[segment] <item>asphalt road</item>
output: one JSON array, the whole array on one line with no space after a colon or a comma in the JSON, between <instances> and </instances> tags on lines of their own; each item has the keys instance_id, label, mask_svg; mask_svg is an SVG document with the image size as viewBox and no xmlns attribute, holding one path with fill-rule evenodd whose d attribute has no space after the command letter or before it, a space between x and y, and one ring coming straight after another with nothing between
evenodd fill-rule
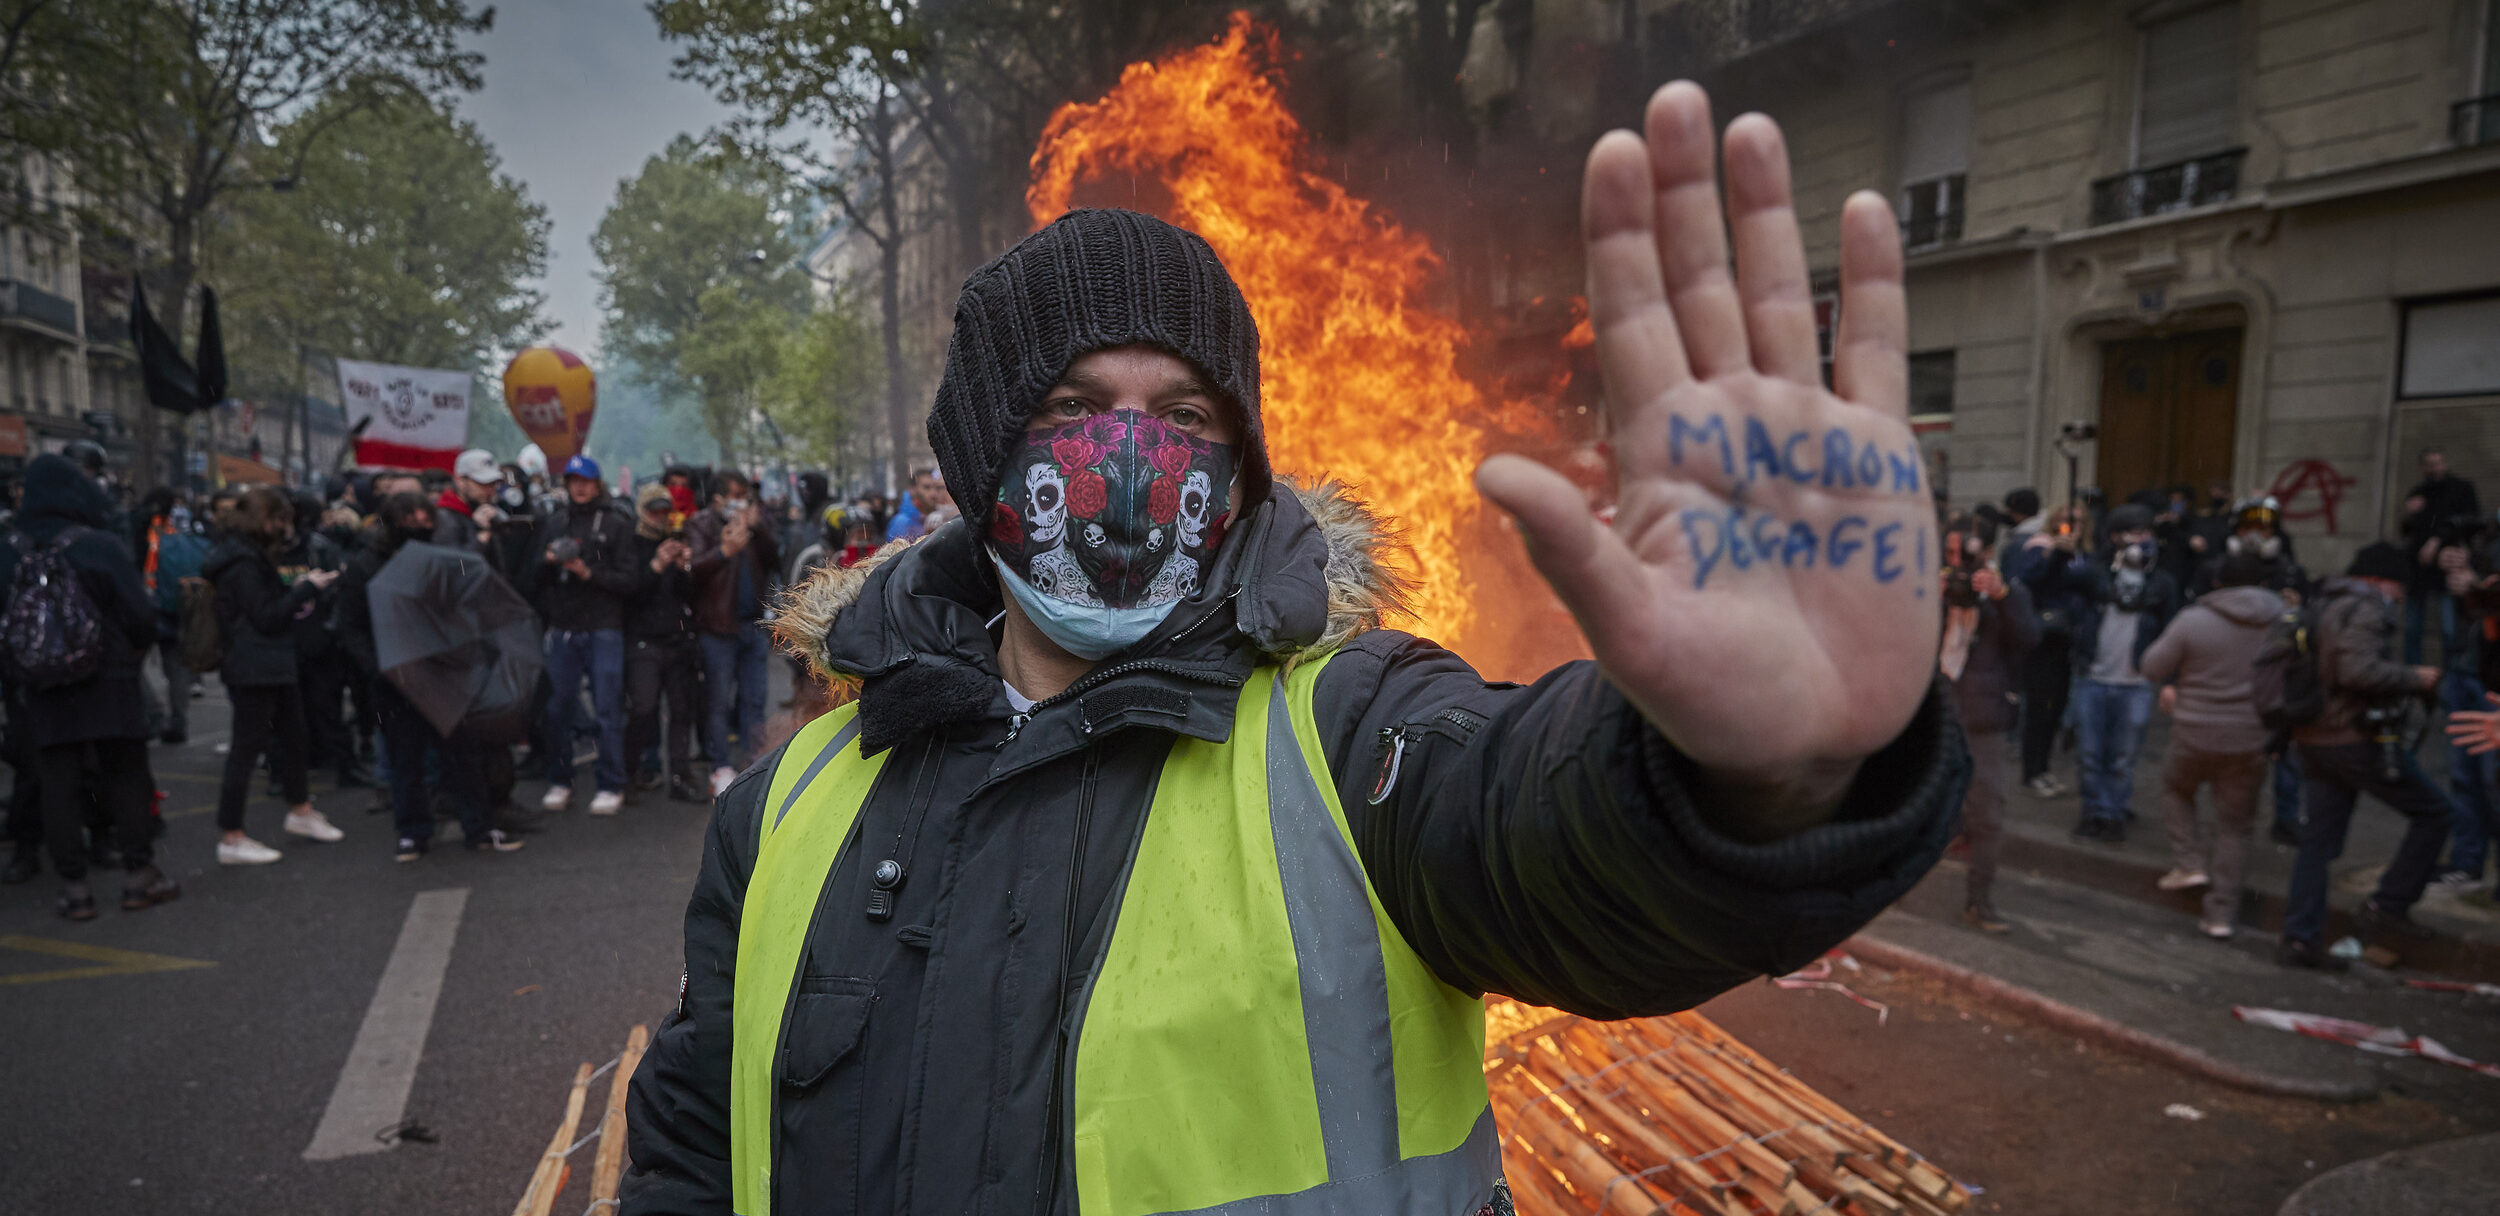
<instances>
[{"instance_id":1,"label":"asphalt road","mask_svg":"<svg viewBox=\"0 0 2500 1216\"><path fill-rule=\"evenodd\" d=\"M422 863L394 864L389 829L370 791L315 791L349 839L327 847L282 839L276 800L255 798L249 828L289 854L277 865L226 870L214 864L211 811L225 730L223 695L194 702L193 743L152 749L171 824L160 857L187 889L176 904L129 915L111 906L119 875L98 873L102 918L75 926L52 915L53 878L0 890L0 1215L508 1212L555 1127L576 1065L610 1061L633 1023L654 1023L673 1000L681 965L680 918L699 857L706 808L639 794L613 820L564 813L520 853L477 857L444 842ZM1886 1022L1834 995L1747 984L1704 1007L1729 1030L1986 1192L1981 1213L2127 1212L2263 1216L2314 1173L2379 1151L2500 1127L2488 1080L2413 1061L2414 1083L2351 1107L2243 1094L2048 1032L1915 977L1868 971L1850 982L1893 1008ZM419 894L467 892L403 1113L437 1138L334 1160L305 1160ZM557 1211L579 1212L594 1142L575 1153L576 1174ZM144 958L73 957L62 949L135 951ZM2197 1107L2201 1121L2164 1115L2171 1102ZM525 781L517 796L533 805L542 785Z\"/></svg>"},{"instance_id":2,"label":"asphalt road","mask_svg":"<svg viewBox=\"0 0 2500 1216\"><path fill-rule=\"evenodd\" d=\"M509 1211L555 1127L576 1065L610 1061L635 1022L654 1024L674 1000L682 964L681 917L700 854L706 807L639 794L613 819L589 819L577 803L515 854L475 856L456 846L450 824L422 863L395 864L387 817L369 813L371 790L335 792L317 775L316 801L349 835L341 844L316 845L281 836L279 801L256 796L246 828L288 855L270 867L219 868L212 808L226 727L224 697L213 688L194 708L191 744L150 749L170 821L159 862L186 886L181 900L140 914L117 910L118 872L94 874L102 917L82 926L55 917L51 874L0 895L0 1213L436 1213ZM404 1111L438 1138L338 1160L304 1160L418 893L450 889L468 892ZM133 961L68 957L60 945L138 952L207 966L81 974ZM582 1195L595 1143L579 1149L570 1196ZM533 806L544 783L526 780L515 797Z\"/></svg>"}]
</instances>

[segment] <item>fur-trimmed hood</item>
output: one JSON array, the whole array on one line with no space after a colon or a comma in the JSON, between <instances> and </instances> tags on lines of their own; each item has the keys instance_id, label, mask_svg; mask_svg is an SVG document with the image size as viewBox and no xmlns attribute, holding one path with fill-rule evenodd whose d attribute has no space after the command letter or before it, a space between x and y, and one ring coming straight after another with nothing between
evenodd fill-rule
<instances>
[{"instance_id":1,"label":"fur-trimmed hood","mask_svg":"<svg viewBox=\"0 0 2500 1216\"><path fill-rule=\"evenodd\" d=\"M1343 484L1330 480L1310 489L1281 478L1274 483L1283 492L1252 511L1219 553L1208 587L1176 608L1171 618L1131 652L1141 656L1192 635L1208 618L1232 606L1238 635L1267 655L1286 660L1324 653L1408 610L1407 549L1392 525L1381 520ZM959 523L919 540L897 540L850 568L825 566L782 593L776 604L775 637L781 648L805 660L820 677L842 683L880 675L905 653L944 653L971 639L939 636L913 637L906 613L881 612L874 640L856 608L874 593L883 607L901 608L936 592L979 615L984 625L1000 610L1000 594ZM965 557L979 574L966 578Z\"/></svg>"}]
</instances>

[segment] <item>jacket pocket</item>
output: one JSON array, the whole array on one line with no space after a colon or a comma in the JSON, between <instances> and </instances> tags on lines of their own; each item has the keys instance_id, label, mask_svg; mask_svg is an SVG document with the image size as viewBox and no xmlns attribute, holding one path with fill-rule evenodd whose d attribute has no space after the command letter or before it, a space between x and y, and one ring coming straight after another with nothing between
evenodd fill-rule
<instances>
[{"instance_id":1,"label":"jacket pocket","mask_svg":"<svg viewBox=\"0 0 2500 1216\"><path fill-rule=\"evenodd\" d=\"M838 1064L855 1052L876 999L873 980L842 977L807 977L802 979L783 1042L780 1079L784 1086L802 1090L816 1087Z\"/></svg>"}]
</instances>

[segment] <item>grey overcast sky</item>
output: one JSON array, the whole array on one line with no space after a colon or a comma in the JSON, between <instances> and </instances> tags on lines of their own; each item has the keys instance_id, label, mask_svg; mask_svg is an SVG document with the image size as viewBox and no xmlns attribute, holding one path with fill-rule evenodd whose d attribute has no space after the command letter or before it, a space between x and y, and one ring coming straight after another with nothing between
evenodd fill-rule
<instances>
[{"instance_id":1,"label":"grey overcast sky","mask_svg":"<svg viewBox=\"0 0 2500 1216\"><path fill-rule=\"evenodd\" d=\"M474 45L486 55L483 90L460 99L459 108L497 148L504 172L524 183L531 197L546 206L552 223L546 290L548 315L558 324L549 340L588 357L598 347L599 303L590 239L618 186L678 133L700 133L729 115L697 86L670 78L671 45L662 41L641 0L501 0L491 33Z\"/></svg>"}]
</instances>

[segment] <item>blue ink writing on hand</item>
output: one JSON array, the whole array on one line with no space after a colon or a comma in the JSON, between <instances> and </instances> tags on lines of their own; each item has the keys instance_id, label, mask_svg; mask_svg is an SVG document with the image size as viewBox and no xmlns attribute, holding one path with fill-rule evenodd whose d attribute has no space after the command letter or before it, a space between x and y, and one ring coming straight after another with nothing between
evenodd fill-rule
<instances>
[{"instance_id":1,"label":"blue ink writing on hand","mask_svg":"<svg viewBox=\"0 0 2500 1216\"><path fill-rule=\"evenodd\" d=\"M1863 533L1867 527L1867 521L1861 516L1852 515L1844 517L1833 524L1828 534L1828 564L1836 570L1844 567L1849 558L1865 545L1864 540L1845 540L1843 534L1853 526Z\"/></svg>"},{"instance_id":2,"label":"blue ink writing on hand","mask_svg":"<svg viewBox=\"0 0 2500 1216\"><path fill-rule=\"evenodd\" d=\"M1714 413L1705 425L1695 427L1690 425L1679 415L1670 417L1670 458L1677 464L1683 463L1683 450L1686 439L1690 438L1699 443L1706 443L1715 439L1723 471L1732 478L1736 474L1729 436L1723 419Z\"/></svg>"},{"instance_id":3,"label":"blue ink writing on hand","mask_svg":"<svg viewBox=\"0 0 2500 1216\"><path fill-rule=\"evenodd\" d=\"M1903 569L1898 563L1899 553L1893 536L1904 526L1896 522L1885 524L1874 530L1873 537L1872 572L1880 583L1889 583L1897 579L1903 573Z\"/></svg>"},{"instance_id":4,"label":"blue ink writing on hand","mask_svg":"<svg viewBox=\"0 0 2500 1216\"><path fill-rule=\"evenodd\" d=\"M1758 418L1748 418L1745 424L1746 478L1750 481L1765 475L1761 470L1766 470L1769 477L1781 476L1781 467L1778 453L1767 430Z\"/></svg>"},{"instance_id":5,"label":"blue ink writing on hand","mask_svg":"<svg viewBox=\"0 0 2500 1216\"><path fill-rule=\"evenodd\" d=\"M1823 451L1824 464L1821 481L1822 487L1856 488L1856 482L1852 474L1853 442L1848 433L1839 428L1830 428L1824 436Z\"/></svg>"}]
</instances>

